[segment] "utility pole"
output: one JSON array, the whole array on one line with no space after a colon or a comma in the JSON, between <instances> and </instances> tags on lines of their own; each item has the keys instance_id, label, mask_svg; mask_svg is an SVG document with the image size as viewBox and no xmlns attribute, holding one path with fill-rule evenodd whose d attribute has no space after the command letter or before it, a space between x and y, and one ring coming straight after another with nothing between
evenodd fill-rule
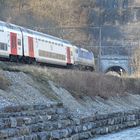
<instances>
[{"instance_id":1,"label":"utility pole","mask_svg":"<svg viewBox=\"0 0 140 140\"><path fill-rule=\"evenodd\" d=\"M99 60L98 65L98 70L100 73L101 69L101 53L102 39L102 30L101 32L102 28L102 25L101 20L102 22L101 17L102 17L101 14L101 6L99 9L100 20L99 23L100 21L99 26L100 24L99 29L99 58L98 62Z\"/></svg>"},{"instance_id":2,"label":"utility pole","mask_svg":"<svg viewBox=\"0 0 140 140\"><path fill-rule=\"evenodd\" d=\"M102 27L100 25L99 30L99 56L98 69L99 73L101 70L101 50L102 48L101 49L102 45L102 34L101 36L102 32L101 29L102 31Z\"/></svg>"}]
</instances>

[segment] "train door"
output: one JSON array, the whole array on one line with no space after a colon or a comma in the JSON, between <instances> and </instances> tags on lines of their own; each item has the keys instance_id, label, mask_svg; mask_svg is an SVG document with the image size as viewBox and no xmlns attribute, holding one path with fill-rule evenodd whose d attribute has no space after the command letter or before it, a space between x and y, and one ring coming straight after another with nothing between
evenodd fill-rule
<instances>
[{"instance_id":1,"label":"train door","mask_svg":"<svg viewBox=\"0 0 140 140\"><path fill-rule=\"evenodd\" d=\"M71 64L71 52L69 51L71 51L69 46L68 48L67 46L67 63L70 64Z\"/></svg>"},{"instance_id":2,"label":"train door","mask_svg":"<svg viewBox=\"0 0 140 140\"><path fill-rule=\"evenodd\" d=\"M34 49L33 38L32 37L28 37L28 41L29 53L29 57L35 58L34 57Z\"/></svg>"},{"instance_id":3,"label":"train door","mask_svg":"<svg viewBox=\"0 0 140 140\"><path fill-rule=\"evenodd\" d=\"M17 55L17 34L15 33L10 33L10 38L11 52L12 55Z\"/></svg>"}]
</instances>

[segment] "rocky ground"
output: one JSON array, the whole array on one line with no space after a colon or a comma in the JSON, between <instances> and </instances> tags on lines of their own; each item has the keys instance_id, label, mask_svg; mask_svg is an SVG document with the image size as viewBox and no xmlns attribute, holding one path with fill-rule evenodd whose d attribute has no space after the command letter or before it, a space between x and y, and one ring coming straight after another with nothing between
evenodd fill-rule
<instances>
[{"instance_id":1,"label":"rocky ground","mask_svg":"<svg viewBox=\"0 0 140 140\"><path fill-rule=\"evenodd\" d=\"M1 108L5 106L14 105L25 104L23 105L40 104L45 104L50 101L48 100L50 99L45 98L45 96L40 93L38 89L34 87L35 84L32 78L27 75L21 72L15 72L1 71L1 75L2 73L8 81L9 80L11 84L6 90L0 90L0 103L1 101L0 108Z\"/></svg>"},{"instance_id":2,"label":"rocky ground","mask_svg":"<svg viewBox=\"0 0 140 140\"><path fill-rule=\"evenodd\" d=\"M140 95L127 93L125 96L119 96L111 97L107 99L104 99L98 96L92 98L86 95L81 99L78 99L65 89L59 86L54 82L48 79L41 79L41 75L40 77L37 72L35 78L31 74L23 72L21 72L26 70L22 70L18 71L16 70L0 70L0 75L4 76L4 78L10 82L9 86L4 90L0 90L0 108L11 105L26 105L41 104L45 104L55 102L62 102L66 108L68 108L73 115L76 116L85 116L93 114L103 114L122 111L137 109L140 107Z\"/></svg>"},{"instance_id":3,"label":"rocky ground","mask_svg":"<svg viewBox=\"0 0 140 140\"><path fill-rule=\"evenodd\" d=\"M140 107L140 101L139 103L140 97L140 95L135 95L129 94L123 97L112 97L106 100L100 97L96 97L93 99L89 97L85 96L85 98L81 100L76 100L69 92L64 89L59 87L59 88L55 86L51 81L50 84L55 94L57 94L59 98L67 108L69 108L74 115L79 115L81 116L95 114L93 113L103 114L115 112L124 111L130 110L137 109Z\"/></svg>"},{"instance_id":4,"label":"rocky ground","mask_svg":"<svg viewBox=\"0 0 140 140\"><path fill-rule=\"evenodd\" d=\"M86 95L81 98L77 98L74 94L62 87L56 82L52 80L55 75L52 75L52 71L55 71L55 73L64 74L64 70L50 69L42 67L18 66L14 66L14 63L6 65L0 62L0 69L1 67L0 74L0 109L1 109L7 106L30 105L45 105L58 103L63 103L64 107L67 108L69 113L74 117L79 118L93 116L101 114L105 114L104 115L116 112L126 112L130 110L139 110L140 106L140 94L133 94L130 92L126 93L122 96L116 94L116 96L111 96L108 98L103 98L98 96L92 97ZM128 130L118 133L101 137L93 138L96 140L120 140L124 139L129 140L139 140L140 138L139 131L140 127Z\"/></svg>"}]
</instances>

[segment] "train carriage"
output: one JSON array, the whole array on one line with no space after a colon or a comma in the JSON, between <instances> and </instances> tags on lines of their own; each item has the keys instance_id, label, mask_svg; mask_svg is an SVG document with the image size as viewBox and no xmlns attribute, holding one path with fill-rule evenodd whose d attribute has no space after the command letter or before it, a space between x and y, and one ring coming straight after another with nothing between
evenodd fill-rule
<instances>
[{"instance_id":1,"label":"train carriage","mask_svg":"<svg viewBox=\"0 0 140 140\"><path fill-rule=\"evenodd\" d=\"M67 64L67 48L64 44L64 41L58 38L51 36L38 32L34 31L24 28L22 28L24 44L24 55L26 58L27 59L34 60L40 63L54 64L58 65L62 65L66 66Z\"/></svg>"},{"instance_id":2,"label":"train carriage","mask_svg":"<svg viewBox=\"0 0 140 140\"><path fill-rule=\"evenodd\" d=\"M79 66L86 69L91 69L93 70L95 65L94 62L94 57L93 53L85 49L84 49L74 46L69 42L62 39L39 32L35 31L25 28L12 24L0 21L0 58L5 59L3 58L7 58L13 61L19 61L21 60L28 63L36 62L48 64L52 64L64 66Z\"/></svg>"},{"instance_id":3,"label":"train carriage","mask_svg":"<svg viewBox=\"0 0 140 140\"><path fill-rule=\"evenodd\" d=\"M0 37L1 35L0 40L0 56L4 58L14 59L16 60L21 58L23 54L22 41L22 34L19 28L16 26L15 25L3 22L0 22Z\"/></svg>"},{"instance_id":4,"label":"train carriage","mask_svg":"<svg viewBox=\"0 0 140 140\"><path fill-rule=\"evenodd\" d=\"M38 55L37 53L36 61L40 62L44 62L52 64L60 65L64 65L64 67L67 63L67 59L66 61L67 56L66 52L66 48L67 47L63 46L63 43L55 40L49 39L51 38L46 37L46 38L43 39L45 40L40 39L42 40L38 39L38 45L37 49Z\"/></svg>"}]
</instances>

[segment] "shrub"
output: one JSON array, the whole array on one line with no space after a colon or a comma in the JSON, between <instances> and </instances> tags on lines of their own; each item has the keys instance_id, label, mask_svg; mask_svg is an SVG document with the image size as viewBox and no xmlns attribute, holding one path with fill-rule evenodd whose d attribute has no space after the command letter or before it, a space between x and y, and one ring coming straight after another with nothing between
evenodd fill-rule
<instances>
[{"instance_id":1,"label":"shrub","mask_svg":"<svg viewBox=\"0 0 140 140\"><path fill-rule=\"evenodd\" d=\"M108 75L92 73L93 72L88 72L72 71L68 71L70 72L66 72L60 75L57 75L57 82L62 86L72 92L74 96L79 97L83 97L81 96L87 95L92 97L99 96L105 98L107 98L111 96L121 95L125 93L125 91L126 87L123 79L118 77Z\"/></svg>"},{"instance_id":2,"label":"shrub","mask_svg":"<svg viewBox=\"0 0 140 140\"><path fill-rule=\"evenodd\" d=\"M0 89L5 90L6 90L11 83L2 75L0 73Z\"/></svg>"}]
</instances>

